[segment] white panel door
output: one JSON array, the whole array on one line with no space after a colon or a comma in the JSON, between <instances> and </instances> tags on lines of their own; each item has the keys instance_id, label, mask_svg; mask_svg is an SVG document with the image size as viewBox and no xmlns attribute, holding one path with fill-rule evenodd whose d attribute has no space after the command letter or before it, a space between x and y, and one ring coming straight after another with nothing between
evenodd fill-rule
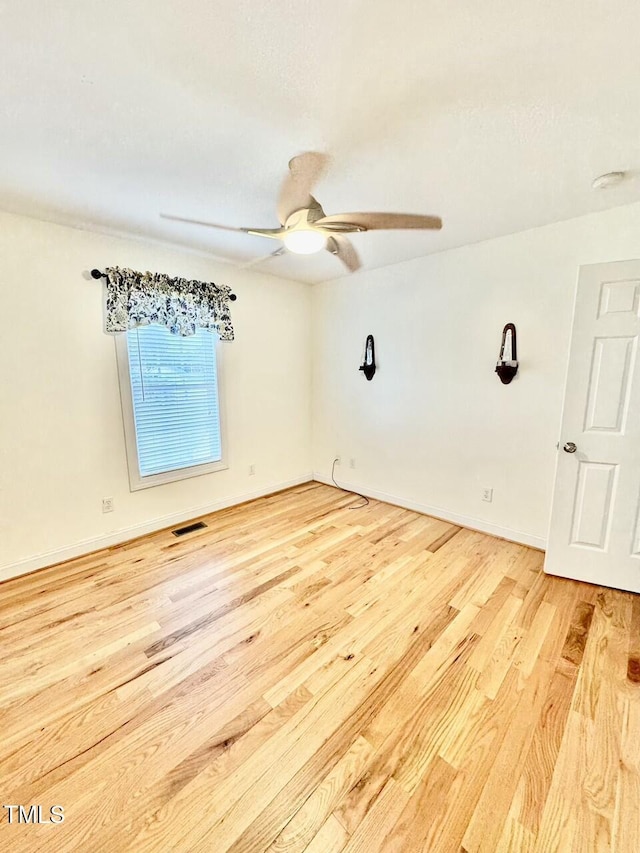
<instances>
[{"instance_id":1,"label":"white panel door","mask_svg":"<svg viewBox=\"0 0 640 853\"><path fill-rule=\"evenodd\" d=\"M553 504L545 572L640 593L640 371L638 348L640 329L640 260L582 267L579 277Z\"/></svg>"}]
</instances>

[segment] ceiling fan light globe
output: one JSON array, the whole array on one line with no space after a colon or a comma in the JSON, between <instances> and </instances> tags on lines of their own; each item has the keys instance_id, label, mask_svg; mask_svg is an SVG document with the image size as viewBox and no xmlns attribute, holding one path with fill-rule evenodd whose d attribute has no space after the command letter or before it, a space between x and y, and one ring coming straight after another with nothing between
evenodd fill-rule
<instances>
[{"instance_id":1,"label":"ceiling fan light globe","mask_svg":"<svg viewBox=\"0 0 640 853\"><path fill-rule=\"evenodd\" d=\"M298 254L311 254L319 251L325 248L326 244L326 237L318 231L307 229L302 229L298 230L294 230L284 236L283 241L287 249L292 252Z\"/></svg>"}]
</instances>

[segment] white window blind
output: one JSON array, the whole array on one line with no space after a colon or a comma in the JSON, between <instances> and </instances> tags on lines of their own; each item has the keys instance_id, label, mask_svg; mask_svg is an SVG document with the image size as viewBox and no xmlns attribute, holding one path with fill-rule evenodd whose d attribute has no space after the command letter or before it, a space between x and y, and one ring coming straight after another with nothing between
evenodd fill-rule
<instances>
[{"instance_id":1,"label":"white window blind","mask_svg":"<svg viewBox=\"0 0 640 853\"><path fill-rule=\"evenodd\" d=\"M198 329L195 335L184 337L172 334L164 326L152 324L127 331L128 356L139 472L142 477L220 461L222 456L215 336L209 331Z\"/></svg>"}]
</instances>

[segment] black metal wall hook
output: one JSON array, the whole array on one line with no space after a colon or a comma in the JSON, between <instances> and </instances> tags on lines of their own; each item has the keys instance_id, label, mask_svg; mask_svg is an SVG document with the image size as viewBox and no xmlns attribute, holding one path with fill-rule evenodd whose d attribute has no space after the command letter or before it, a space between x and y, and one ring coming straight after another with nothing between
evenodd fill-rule
<instances>
[{"instance_id":1,"label":"black metal wall hook","mask_svg":"<svg viewBox=\"0 0 640 853\"><path fill-rule=\"evenodd\" d=\"M106 278L106 273L101 272L99 269L93 268L90 273L93 279L98 280L102 278ZM237 295L233 293L230 293L229 296L230 301L237 301Z\"/></svg>"},{"instance_id":2,"label":"black metal wall hook","mask_svg":"<svg viewBox=\"0 0 640 853\"><path fill-rule=\"evenodd\" d=\"M373 335L369 334L366 339L364 362L359 368L359 370L363 371L366 379L370 381L376 373L375 354L375 348Z\"/></svg>"},{"instance_id":3,"label":"black metal wall hook","mask_svg":"<svg viewBox=\"0 0 640 853\"><path fill-rule=\"evenodd\" d=\"M504 326L499 359L497 364L495 370L503 384L509 384L518 372L519 363L517 357L516 329L514 323L509 323ZM509 359L505 358L505 352L508 342L510 345Z\"/></svg>"}]
</instances>

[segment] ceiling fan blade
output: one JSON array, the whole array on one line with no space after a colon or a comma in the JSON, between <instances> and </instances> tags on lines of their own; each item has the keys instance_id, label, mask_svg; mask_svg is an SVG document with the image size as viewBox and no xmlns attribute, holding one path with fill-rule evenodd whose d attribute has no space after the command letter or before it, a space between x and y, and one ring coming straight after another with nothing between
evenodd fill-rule
<instances>
[{"instance_id":1,"label":"ceiling fan blade","mask_svg":"<svg viewBox=\"0 0 640 853\"><path fill-rule=\"evenodd\" d=\"M209 227L228 231L246 233L248 229L237 227L228 226L220 224L172 215L161 213L158 215L164 219Z\"/></svg>"},{"instance_id":2,"label":"ceiling fan blade","mask_svg":"<svg viewBox=\"0 0 640 853\"><path fill-rule=\"evenodd\" d=\"M289 171L282 184L277 204L277 212L280 223L284 225L291 214L297 210L311 208L322 208L310 193L325 172L329 159L325 154L310 151L303 153L292 158L289 163Z\"/></svg>"},{"instance_id":3,"label":"ceiling fan blade","mask_svg":"<svg viewBox=\"0 0 640 853\"><path fill-rule=\"evenodd\" d=\"M242 270L251 268L255 266L272 258L280 256L284 254L285 250L284 245L267 255L256 258L238 266L238 269Z\"/></svg>"},{"instance_id":4,"label":"ceiling fan blade","mask_svg":"<svg viewBox=\"0 0 640 853\"><path fill-rule=\"evenodd\" d=\"M169 220L204 226L227 231L236 232L277 239L281 239L285 232L285 229L269 229L253 228L235 227L199 220L160 213L160 217Z\"/></svg>"},{"instance_id":5,"label":"ceiling fan blade","mask_svg":"<svg viewBox=\"0 0 640 853\"><path fill-rule=\"evenodd\" d=\"M314 224L330 230L343 231L402 229L430 229L437 230L442 228L442 221L439 217L433 216L396 213L372 213L361 212L357 213L348 213L326 216L318 220Z\"/></svg>"},{"instance_id":6,"label":"ceiling fan blade","mask_svg":"<svg viewBox=\"0 0 640 853\"><path fill-rule=\"evenodd\" d=\"M242 230L246 233L256 236L266 237L274 239L282 240L286 230L284 229L273 229L247 228Z\"/></svg>"},{"instance_id":7,"label":"ceiling fan blade","mask_svg":"<svg viewBox=\"0 0 640 853\"><path fill-rule=\"evenodd\" d=\"M326 248L330 252L338 257L344 264L350 272L356 272L361 266L361 262L357 253L350 240L343 236L334 235L328 238Z\"/></svg>"}]
</instances>

